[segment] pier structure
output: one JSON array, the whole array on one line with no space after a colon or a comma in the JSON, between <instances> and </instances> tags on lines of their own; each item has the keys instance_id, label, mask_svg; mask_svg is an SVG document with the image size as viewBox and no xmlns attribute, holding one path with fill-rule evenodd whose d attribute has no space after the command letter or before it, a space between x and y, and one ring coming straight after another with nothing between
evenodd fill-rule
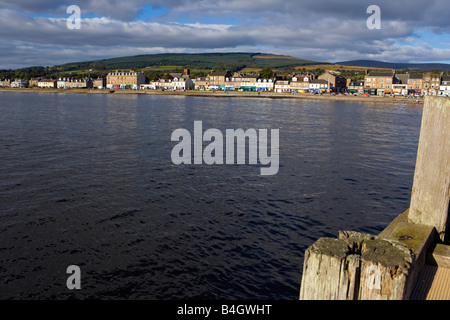
<instances>
[{"instance_id":1,"label":"pier structure","mask_svg":"<svg viewBox=\"0 0 450 320\"><path fill-rule=\"evenodd\" d=\"M340 231L337 238L320 238L305 251L303 270L299 299L304 300L423 300L429 299L444 300L450 299L450 135L450 98L428 96L425 100L411 197L410 207L393 220L380 234L374 235L352 231Z\"/></svg>"}]
</instances>

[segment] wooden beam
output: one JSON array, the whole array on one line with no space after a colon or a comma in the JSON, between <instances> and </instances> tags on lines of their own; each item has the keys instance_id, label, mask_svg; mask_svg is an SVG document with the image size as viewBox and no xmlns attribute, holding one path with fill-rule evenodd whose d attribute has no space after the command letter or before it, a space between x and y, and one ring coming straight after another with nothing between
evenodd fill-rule
<instances>
[{"instance_id":1,"label":"wooden beam","mask_svg":"<svg viewBox=\"0 0 450 320\"><path fill-rule=\"evenodd\" d=\"M410 223L422 224L435 227L440 236L441 240L448 241L449 236L447 231L449 223L450 187L450 98L426 96L423 112L421 129L416 162L408 219Z\"/></svg>"}]
</instances>

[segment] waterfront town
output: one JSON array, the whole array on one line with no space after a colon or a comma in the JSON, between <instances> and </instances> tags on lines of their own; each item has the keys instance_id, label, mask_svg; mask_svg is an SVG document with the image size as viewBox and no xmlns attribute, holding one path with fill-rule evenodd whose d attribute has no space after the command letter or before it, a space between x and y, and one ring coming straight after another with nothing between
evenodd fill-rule
<instances>
[{"instance_id":1,"label":"waterfront town","mask_svg":"<svg viewBox=\"0 0 450 320\"><path fill-rule=\"evenodd\" d=\"M32 79L28 80L14 79L0 79L0 87L21 88L39 88L72 89L80 88L118 90L122 89L139 90L184 91L190 90L205 91L245 91L256 92L295 93L368 95L387 96L450 96L450 76L434 72L397 74L395 70L387 71L374 71L366 70L364 79L356 80L343 77L338 71L327 71L319 76L309 72L303 72L280 77L274 76L265 78L258 74L247 74L211 71L206 77L196 78L191 78L189 69L184 69L183 73L169 73L166 77L156 80L148 81L142 72L126 71L109 72L105 78L92 79L88 78L80 79L69 78L49 79Z\"/></svg>"}]
</instances>

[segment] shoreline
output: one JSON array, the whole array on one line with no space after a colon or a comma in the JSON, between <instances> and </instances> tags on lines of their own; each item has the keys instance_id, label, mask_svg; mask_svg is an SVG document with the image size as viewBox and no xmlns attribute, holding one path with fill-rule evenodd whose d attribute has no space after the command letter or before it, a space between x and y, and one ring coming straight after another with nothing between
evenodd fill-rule
<instances>
[{"instance_id":1,"label":"shoreline","mask_svg":"<svg viewBox=\"0 0 450 320\"><path fill-rule=\"evenodd\" d=\"M413 98L386 96L372 96L360 95L356 96L350 95L335 95L325 94L319 95L304 93L295 93L255 92L211 91L170 91L148 90L142 90L120 89L115 90L103 89L70 89L36 88L0 88L0 92L17 92L40 93L85 94L107 94L114 95L119 94L154 95L179 96L210 97L208 98L255 98L278 99L298 99L315 100L338 101L348 101L378 103L385 103L424 104L424 97L417 97Z\"/></svg>"}]
</instances>

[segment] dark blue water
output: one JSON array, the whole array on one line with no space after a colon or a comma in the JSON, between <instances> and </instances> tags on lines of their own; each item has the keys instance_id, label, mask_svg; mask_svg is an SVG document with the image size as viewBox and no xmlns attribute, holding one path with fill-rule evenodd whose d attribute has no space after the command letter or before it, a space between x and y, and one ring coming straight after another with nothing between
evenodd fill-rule
<instances>
[{"instance_id":1,"label":"dark blue water","mask_svg":"<svg viewBox=\"0 0 450 320\"><path fill-rule=\"evenodd\" d=\"M304 250L321 236L336 236L339 230L353 230L377 234L396 216L409 206L422 111L422 106L295 100L246 99L155 96L12 93L2 92L0 98L0 299L124 299L298 299ZM170 155L175 142L171 142L171 133L179 127L193 131L194 120L203 120L203 129L280 129L280 170L275 176L261 176L258 165L173 165ZM81 269L81 290L71 291L66 288L66 267L77 264Z\"/></svg>"}]
</instances>

